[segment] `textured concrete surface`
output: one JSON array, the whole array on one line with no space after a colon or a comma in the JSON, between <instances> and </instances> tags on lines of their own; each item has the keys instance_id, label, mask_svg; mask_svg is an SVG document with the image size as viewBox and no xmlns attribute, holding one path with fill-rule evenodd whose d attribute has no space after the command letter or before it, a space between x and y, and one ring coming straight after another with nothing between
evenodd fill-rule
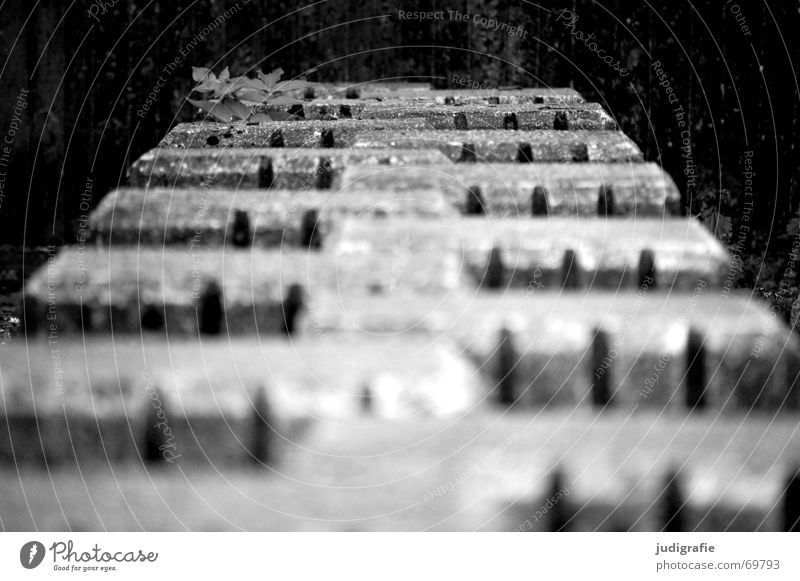
<instances>
[{"instance_id":1,"label":"textured concrete surface","mask_svg":"<svg viewBox=\"0 0 800 581\"><path fill-rule=\"evenodd\" d=\"M313 314L301 324L306 333L367 333L376 337L418 333L455 340L491 380L494 399L499 398L504 374L497 375L499 368L508 371L514 398L519 406L579 408L597 406L593 399L594 370L601 366L612 397L611 406L627 410L653 408L686 411L688 392L696 387L702 394L703 408L710 418L719 413L774 413L778 410L797 410L800 390L795 387L800 369L800 346L796 337L773 319L765 306L745 295L724 296L710 287L699 286L693 293L663 293L655 289L634 291L595 291L585 294L550 292L533 287L523 291L507 291L501 296L488 293L442 298L369 297L348 299L338 295L316 296ZM700 338L702 355L689 358L690 329ZM510 333L513 349L510 355L499 348L504 328ZM607 345L598 358L595 348L599 329L605 334Z\"/></svg>"},{"instance_id":2,"label":"textured concrete surface","mask_svg":"<svg viewBox=\"0 0 800 581\"><path fill-rule=\"evenodd\" d=\"M414 419L390 423L370 421L317 425L303 442L288 442L279 465L271 469L225 467L224 471L181 464L150 469L140 466L98 467L89 473L67 468L49 471L0 471L4 493L0 499L0 517L4 530L256 530L347 531L394 530L423 531L518 530L548 501L554 467L561 465L568 493L563 506L572 530L651 531L662 527L660 491L670 471L682 468L688 530L709 531L780 530L780 496L786 472L797 461L798 433L793 419L687 417L683 414L609 412L604 414L542 412L532 416L527 410L502 414L483 412L446 420ZM541 518L529 530L549 530L551 519Z\"/></svg>"},{"instance_id":3,"label":"textured concrete surface","mask_svg":"<svg viewBox=\"0 0 800 581\"><path fill-rule=\"evenodd\" d=\"M729 268L728 256L721 244L694 219L590 219L552 218L544 220L467 218L438 222L433 229L430 224L407 219L396 219L384 223L366 220L350 220L330 239L329 246L340 264L362 255L393 257L401 249L407 255L438 256L446 252L470 274L476 287L492 284L499 288L528 287L536 276L537 288L557 289L563 286L566 253L574 253L574 259L567 266L571 274L573 290L597 287L613 289L636 288L647 271L654 280L653 289L691 291L701 278L712 287L721 285ZM489 265L493 249L497 249L494 266Z\"/></svg>"},{"instance_id":4,"label":"textured concrete surface","mask_svg":"<svg viewBox=\"0 0 800 581\"><path fill-rule=\"evenodd\" d=\"M303 222L280 233L280 219L265 231L263 245L283 243L272 250L218 246L220 239L229 240L224 207L208 208L209 239L185 237L192 233L191 225L178 223L174 231L167 229L184 248L158 247L159 230L143 234L154 246L73 247L65 249L27 283L27 321L44 329L49 305L58 312L60 332L100 331L113 328L119 332L138 331L144 314L155 309L172 333L193 333L197 328L202 293L212 281L221 285L228 332L281 332L282 305L292 284L300 285L313 299L318 293L407 296L461 292L470 294L479 288L585 289L589 288L636 289L644 277L652 278L652 289L691 291L701 279L710 286L719 285L728 268L727 256L721 246L693 220L613 220L577 222L568 218L524 221L476 218L442 221L410 219L348 219L345 209L333 231L322 221L318 240L324 250L291 248L306 237ZM128 239L137 235L136 218L128 216ZM286 218L299 214L290 203L283 211ZM251 221L258 241L258 224Z\"/></svg>"},{"instance_id":5,"label":"textured concrete surface","mask_svg":"<svg viewBox=\"0 0 800 581\"><path fill-rule=\"evenodd\" d=\"M455 105L470 104L574 104L586 103L585 99L575 89L565 88L498 88L466 89L462 88L446 89L432 89L428 84L410 83L405 86L378 86L371 84L332 84L324 83L315 88L315 98L323 100L339 100L351 95L350 101L357 99L371 99L386 102L451 104Z\"/></svg>"},{"instance_id":6,"label":"textured concrete surface","mask_svg":"<svg viewBox=\"0 0 800 581\"><path fill-rule=\"evenodd\" d=\"M365 132L354 139L353 148L366 148L438 149L454 162L587 162L638 162L643 160L642 153L636 144L621 132L605 131L544 131L468 130L464 131L432 130L390 130Z\"/></svg>"},{"instance_id":7,"label":"textured concrete surface","mask_svg":"<svg viewBox=\"0 0 800 581\"><path fill-rule=\"evenodd\" d=\"M326 119L261 124L180 124L132 169L132 187L113 192L90 218L89 240L54 255L26 284L27 331L0 349L0 528L8 529L495 530L552 530L558 519L534 517L559 484L570 492L556 511L571 530L657 530L663 526L665 480L675 470L685 499L684 528L703 530L775 530L781 528L782 490L798 461L796 419L800 349L796 337L763 305L720 286L731 267L726 251L693 220L673 219L681 203L674 183L655 164L646 164L637 145L618 131L574 130L609 123L604 112L569 89L435 91L425 84L341 84L317 87L307 115ZM165 434L152 434L158 412L168 417L178 461L161 463Z\"/></svg>"},{"instance_id":8,"label":"textured concrete surface","mask_svg":"<svg viewBox=\"0 0 800 581\"><path fill-rule=\"evenodd\" d=\"M351 167L344 172L338 185L341 191L423 192L440 193L465 213L471 208L492 218L513 217L524 220L533 213L542 216L570 215L597 216L602 208L603 215L625 215L631 218L680 214L680 193L674 182L656 163L613 164L603 163L576 164L565 163L499 164L461 164L450 167L434 165L416 168Z\"/></svg>"},{"instance_id":9,"label":"textured concrete surface","mask_svg":"<svg viewBox=\"0 0 800 581\"><path fill-rule=\"evenodd\" d=\"M393 100L383 101L338 99L303 104L303 117L309 120L360 119L393 119L424 118L436 129L481 129L534 130L538 129L607 130L616 130L619 126L600 105L595 103L557 104L507 104L501 105L472 103L455 105L432 103L409 104ZM286 109L275 106L264 108L269 111Z\"/></svg>"},{"instance_id":10,"label":"textured concrete surface","mask_svg":"<svg viewBox=\"0 0 800 581\"><path fill-rule=\"evenodd\" d=\"M417 131L431 127L425 119L413 119L360 121L356 120L318 121L277 121L254 124L239 122L229 124L212 122L183 123L174 127L160 143L158 147L189 148L206 148L227 147L248 148L289 147L340 148L350 146L361 134L391 130L406 130Z\"/></svg>"},{"instance_id":11,"label":"textured concrete surface","mask_svg":"<svg viewBox=\"0 0 800 581\"><path fill-rule=\"evenodd\" d=\"M58 333L82 333L99 332L138 333L143 326L157 327L177 336L197 333L203 319L203 297L210 285L219 287L220 333L243 334L281 334L287 313L297 310L284 305L291 303L305 303L318 292L336 290L344 295L368 295L388 288L399 295L439 293L465 286L459 264L453 262L449 254L406 255L393 267L383 255L361 255L339 263L315 249L281 248L266 250L257 248L207 247L201 244L187 248L121 246L84 248L67 247L31 279L26 288L27 300L25 316L29 332L48 333L50 315L56 317Z\"/></svg>"},{"instance_id":12,"label":"textured concrete surface","mask_svg":"<svg viewBox=\"0 0 800 581\"><path fill-rule=\"evenodd\" d=\"M243 339L211 338L178 340L147 333L141 336L116 337L113 341L98 338L60 337L58 343L58 370L48 364L28 366L38 360L50 361L53 345L43 338L11 346L2 352L2 403L0 419L0 464L61 465L75 463L141 462L145 447L145 426L160 408L171 431L172 455L180 455L183 462L245 465L251 460L252 442L260 436L266 446L278 449L287 441L301 439L311 423L353 421L365 416L386 421L448 415L467 411L487 392L471 363L443 341L433 345L418 336L381 338L347 337L335 341L320 335L299 340L256 338ZM259 403L257 391L262 390L267 403ZM258 412L267 425L255 424Z\"/></svg>"},{"instance_id":13,"label":"textured concrete surface","mask_svg":"<svg viewBox=\"0 0 800 581\"><path fill-rule=\"evenodd\" d=\"M169 188L152 187L148 188L121 188L107 195L92 214L89 224L90 241L102 245L183 245L202 244L210 247L241 244L259 247L286 247L308 245L313 236L322 244L339 223L354 218L389 217L406 217L418 219L440 219L456 215L458 210L437 192L387 192L327 190L235 189L208 189L197 187ZM244 225L240 224L242 211L248 218ZM237 237L246 232L244 241Z\"/></svg>"},{"instance_id":14,"label":"textured concrete surface","mask_svg":"<svg viewBox=\"0 0 800 581\"><path fill-rule=\"evenodd\" d=\"M316 266L322 263L319 252L307 251L209 248L201 245L185 249L121 247L101 248L67 247L31 279L27 287L26 321L40 333L48 333L50 321L47 317L52 314L59 333L122 332L140 332L143 319L152 321L151 326L165 328L176 335L197 333L202 320L202 297L212 283L219 287L220 302L224 311L220 333L281 333L284 319L283 305L293 284L305 286L310 275L325 276L329 271Z\"/></svg>"},{"instance_id":15,"label":"textured concrete surface","mask_svg":"<svg viewBox=\"0 0 800 581\"><path fill-rule=\"evenodd\" d=\"M142 155L132 166L128 175L132 186L152 186L189 187L205 184L213 187L248 188L259 187L311 189L332 187L346 167L373 166L423 165L449 163L449 159L442 153L428 150L346 149L325 150L298 148L252 148L186 149L156 148Z\"/></svg>"}]
</instances>

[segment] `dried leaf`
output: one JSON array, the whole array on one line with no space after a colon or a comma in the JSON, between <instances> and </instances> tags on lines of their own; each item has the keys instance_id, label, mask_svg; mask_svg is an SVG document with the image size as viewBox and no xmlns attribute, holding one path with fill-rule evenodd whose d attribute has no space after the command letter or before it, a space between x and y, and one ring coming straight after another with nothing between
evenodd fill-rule
<instances>
[{"instance_id":1,"label":"dried leaf","mask_svg":"<svg viewBox=\"0 0 800 581\"><path fill-rule=\"evenodd\" d=\"M230 72L228 67L224 67L226 68L220 73L219 78L221 80L226 80L230 78Z\"/></svg>"}]
</instances>

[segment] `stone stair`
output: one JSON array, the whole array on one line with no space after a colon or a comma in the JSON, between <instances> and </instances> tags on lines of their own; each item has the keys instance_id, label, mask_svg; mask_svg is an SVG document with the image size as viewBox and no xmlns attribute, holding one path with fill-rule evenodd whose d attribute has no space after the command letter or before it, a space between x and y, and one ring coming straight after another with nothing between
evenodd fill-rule
<instances>
[{"instance_id":1,"label":"stone stair","mask_svg":"<svg viewBox=\"0 0 800 581\"><path fill-rule=\"evenodd\" d=\"M658 165L648 162L605 111L569 89L441 90L405 84L327 85L314 87L316 100L303 106L302 120L249 125L202 122L179 125L131 166L130 185L109 193L91 215L89 241L53 256L26 284L24 339L0 352L3 405L0 466L98 466L97 487L106 487L102 466L129 471L174 462L202 477L222 465L241 483L261 481L280 498L297 474L340 474L355 469L353 457L374 458L405 449L394 492L414 517L366 519L363 528L439 528L517 530L658 529L681 522L684 529L780 529L793 517L783 491L799 460L791 427L797 418L800 347L794 335L749 294L723 292L731 256L698 222L681 216L679 190ZM357 485L331 477L323 486L363 486L362 502L377 514L401 510L384 497L382 471L398 470L378 460L360 465L371 476ZM257 523L235 510L223 518L253 528L331 528L277 518ZM563 486L571 492L560 513L530 521L537 508ZM332 515L321 509L307 518L355 519L357 508ZM768 441L750 448L738 431L752 432ZM215 483L208 494L223 497L224 484ZM491 429L491 444L471 446ZM299 502L313 493L297 486ZM726 437L734 450L718 449Z\"/></svg>"}]
</instances>

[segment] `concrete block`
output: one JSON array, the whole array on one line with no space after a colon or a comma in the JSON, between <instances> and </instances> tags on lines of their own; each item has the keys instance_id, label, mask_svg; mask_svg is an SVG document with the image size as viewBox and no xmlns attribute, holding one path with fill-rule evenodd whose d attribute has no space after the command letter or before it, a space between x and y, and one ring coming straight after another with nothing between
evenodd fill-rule
<instances>
[{"instance_id":1,"label":"concrete block","mask_svg":"<svg viewBox=\"0 0 800 581\"><path fill-rule=\"evenodd\" d=\"M223 187L242 189L255 187L285 189L324 189L332 187L346 168L357 166L413 166L450 163L448 158L439 152L427 150L333 149L322 152L317 149L293 148L262 149L258 148L193 148L189 149L157 148L142 155L132 166L129 173L131 185L140 187L153 186L182 187L190 186Z\"/></svg>"},{"instance_id":2,"label":"concrete block","mask_svg":"<svg viewBox=\"0 0 800 581\"><path fill-rule=\"evenodd\" d=\"M525 288L542 289L637 288L648 278L648 286L659 291L690 290L701 280L711 287L720 287L728 269L728 255L722 245L694 219L595 219L579 220L557 217L530 220L471 217L434 223L400 219L384 222L372 220L350 220L330 239L329 248L335 253L340 264L366 255L372 257L383 256L387 262L396 255L439 257L449 255L452 263L459 264L475 288Z\"/></svg>"},{"instance_id":3,"label":"concrete block","mask_svg":"<svg viewBox=\"0 0 800 581\"><path fill-rule=\"evenodd\" d=\"M391 120L413 118L425 118L434 129L460 129L548 130L555 129L568 130L618 130L617 122L597 103L583 103L567 105L517 104L494 105L473 103L460 105L438 104L434 102L413 104L402 101L340 100L314 101L303 105L303 115L306 120L367 119ZM267 111L283 109L277 107L267 107Z\"/></svg>"},{"instance_id":4,"label":"concrete block","mask_svg":"<svg viewBox=\"0 0 800 581\"><path fill-rule=\"evenodd\" d=\"M472 359L493 386L491 397L499 401L510 377L512 400L517 407L578 407L628 410L671 409L679 413L773 413L798 409L800 346L796 337L783 325L772 325L769 309L745 295L723 295L708 286L698 285L694 291L663 293L644 288L627 292L596 291L585 294L550 292L507 292L503 295L487 293L462 297L366 297L348 301L339 296L316 296L313 319L303 320L300 328L318 333L366 333L376 337L420 332L434 341L445 337L456 342ZM596 393L598 386L608 390L605 399ZM511 348L498 349L504 343Z\"/></svg>"},{"instance_id":5,"label":"concrete block","mask_svg":"<svg viewBox=\"0 0 800 581\"><path fill-rule=\"evenodd\" d=\"M101 246L122 245L162 246L166 245L218 247L322 247L328 235L343 221L357 217L430 219L452 217L457 213L442 195L426 192L420 194L387 192L256 189L231 190L193 187L173 188L120 188L106 196L92 213L89 223L89 241Z\"/></svg>"},{"instance_id":6,"label":"concrete block","mask_svg":"<svg viewBox=\"0 0 800 581\"><path fill-rule=\"evenodd\" d=\"M447 254L401 254L388 264L385 256L356 256L340 263L315 248L266 250L258 248L206 247L201 243L186 248L121 246L81 248L68 247L32 277L26 286L26 326L29 334L48 334L52 331L60 334L105 332L132 333L150 330L177 336L201 333L210 335L255 333L292 335L299 313L310 307L308 299L321 290L341 292L343 296L361 296L389 290L400 295L441 293L464 286L461 269Z\"/></svg>"},{"instance_id":7,"label":"concrete block","mask_svg":"<svg viewBox=\"0 0 800 581\"><path fill-rule=\"evenodd\" d=\"M529 88L507 87L469 89L462 88L444 89L433 89L420 83L410 83L406 86L375 86L371 84L341 84L337 85L323 84L315 93L315 97L325 100L338 100L350 95L351 99L346 100L365 99L380 100L384 102L427 103L434 103L442 105L489 104L511 104L516 105L539 104L575 104L584 103L585 99L574 89L566 88Z\"/></svg>"},{"instance_id":8,"label":"concrete block","mask_svg":"<svg viewBox=\"0 0 800 581\"><path fill-rule=\"evenodd\" d=\"M548 163L516 164L493 164L461 164L450 167L434 165L417 168L351 167L342 174L341 188L350 191L428 191L442 194L464 213L471 211L495 218L507 217L572 215L587 216L629 215L633 218L680 214L680 193L674 182L656 163L615 164L611 163L566 164Z\"/></svg>"},{"instance_id":9,"label":"concrete block","mask_svg":"<svg viewBox=\"0 0 800 581\"><path fill-rule=\"evenodd\" d=\"M420 130L381 131L363 132L353 142L353 148L438 149L454 162L524 162L639 162L643 160L643 155L637 145L620 131L566 131L443 130Z\"/></svg>"},{"instance_id":10,"label":"concrete block","mask_svg":"<svg viewBox=\"0 0 800 581\"><path fill-rule=\"evenodd\" d=\"M0 411L0 466L50 466L132 463L239 465L274 463L287 442L300 438L314 421L345 421L365 417L384 421L423 416L443 416L461 412L476 404L485 390L470 363L451 347L441 342L431 349L418 336L381 339L319 336L292 342L271 339L236 339L168 340L147 335L118 337L113 342L97 337L62 336L55 342L42 338L4 350L0 357L3 402ZM31 361L43 362L29 367Z\"/></svg>"},{"instance_id":11,"label":"concrete block","mask_svg":"<svg viewBox=\"0 0 800 581\"><path fill-rule=\"evenodd\" d=\"M404 130L417 131L431 127L425 119L402 119L396 120L277 121L254 124L239 122L229 124L213 122L182 123L174 127L158 145L163 148L224 148L228 147L243 148L305 147L316 148L336 148L349 147L362 133L395 130Z\"/></svg>"}]
</instances>

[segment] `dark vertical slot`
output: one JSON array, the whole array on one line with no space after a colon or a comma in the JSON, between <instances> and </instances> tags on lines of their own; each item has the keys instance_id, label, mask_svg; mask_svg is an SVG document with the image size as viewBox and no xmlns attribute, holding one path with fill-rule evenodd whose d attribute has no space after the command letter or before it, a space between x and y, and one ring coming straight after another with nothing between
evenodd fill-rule
<instances>
[{"instance_id":1,"label":"dark vertical slot","mask_svg":"<svg viewBox=\"0 0 800 581\"><path fill-rule=\"evenodd\" d=\"M614 361L609 334L602 329L595 329L591 350L592 364L592 386L591 395L593 405L598 408L604 408L610 405L612 400L611 378L613 365Z\"/></svg>"},{"instance_id":2,"label":"dark vertical slot","mask_svg":"<svg viewBox=\"0 0 800 581\"><path fill-rule=\"evenodd\" d=\"M532 148L530 144L526 142L523 142L518 144L517 163L533 163L533 155Z\"/></svg>"},{"instance_id":3,"label":"dark vertical slot","mask_svg":"<svg viewBox=\"0 0 800 581\"><path fill-rule=\"evenodd\" d=\"M325 148L331 148L335 147L334 133L332 129L324 129L321 134L320 141L320 147Z\"/></svg>"},{"instance_id":4,"label":"dark vertical slot","mask_svg":"<svg viewBox=\"0 0 800 581\"><path fill-rule=\"evenodd\" d=\"M562 260L561 275L561 287L565 290L571 290L578 289L583 287L583 273L578 261L576 252L572 249L566 249Z\"/></svg>"},{"instance_id":5,"label":"dark vertical slot","mask_svg":"<svg viewBox=\"0 0 800 581\"><path fill-rule=\"evenodd\" d=\"M504 287L505 277L505 267L503 262L500 248L495 246L491 250L489 254L483 280L481 287L489 289L497 289Z\"/></svg>"},{"instance_id":6,"label":"dark vertical slot","mask_svg":"<svg viewBox=\"0 0 800 581\"><path fill-rule=\"evenodd\" d=\"M549 210L547 198L547 192L545 188L541 186L535 186L533 192L531 202L531 212L532 216L545 216L549 215Z\"/></svg>"},{"instance_id":7,"label":"dark vertical slot","mask_svg":"<svg viewBox=\"0 0 800 581\"><path fill-rule=\"evenodd\" d=\"M653 251L649 249L643 249L641 252L638 267L638 287L645 290L656 287L657 283L655 259L655 255Z\"/></svg>"},{"instance_id":8,"label":"dark vertical slot","mask_svg":"<svg viewBox=\"0 0 800 581\"><path fill-rule=\"evenodd\" d=\"M252 243L251 225L248 213L240 209L235 210L232 231L232 244L236 247L250 247Z\"/></svg>"},{"instance_id":9,"label":"dark vertical slot","mask_svg":"<svg viewBox=\"0 0 800 581\"><path fill-rule=\"evenodd\" d=\"M495 374L494 378L498 392L498 399L501 404L506 405L510 405L514 403L516 398L516 373L517 355L514 343L513 335L509 329L502 328L499 334L499 338L496 356Z\"/></svg>"},{"instance_id":10,"label":"dark vertical slot","mask_svg":"<svg viewBox=\"0 0 800 581\"><path fill-rule=\"evenodd\" d=\"M474 163L477 161L476 152L476 148L474 144L470 143L463 143L462 148L461 156L457 162L464 163Z\"/></svg>"},{"instance_id":11,"label":"dark vertical slot","mask_svg":"<svg viewBox=\"0 0 800 581\"><path fill-rule=\"evenodd\" d=\"M599 187L598 193L597 210L599 216L610 216L615 214L615 202L613 190L611 186L607 186L604 184Z\"/></svg>"},{"instance_id":12,"label":"dark vertical slot","mask_svg":"<svg viewBox=\"0 0 800 581\"><path fill-rule=\"evenodd\" d=\"M518 120L516 114L512 112L505 115L503 121L503 128L506 130L518 130Z\"/></svg>"},{"instance_id":13,"label":"dark vertical slot","mask_svg":"<svg viewBox=\"0 0 800 581\"><path fill-rule=\"evenodd\" d=\"M329 158L320 158L316 173L316 182L315 184L318 189L329 189L332 187L333 179L332 163Z\"/></svg>"},{"instance_id":14,"label":"dark vertical slot","mask_svg":"<svg viewBox=\"0 0 800 581\"><path fill-rule=\"evenodd\" d=\"M304 305L304 294L303 287L298 284L291 284L281 305L281 309L283 316L282 327L282 331L286 336L291 336L295 333L297 318Z\"/></svg>"},{"instance_id":15,"label":"dark vertical slot","mask_svg":"<svg viewBox=\"0 0 800 581\"><path fill-rule=\"evenodd\" d=\"M455 130L468 130L468 121L465 113L461 112L453 114L453 122Z\"/></svg>"},{"instance_id":16,"label":"dark vertical slot","mask_svg":"<svg viewBox=\"0 0 800 581\"><path fill-rule=\"evenodd\" d=\"M666 477L662 493L661 493L659 530L663 532L685 532L687 529L687 513L685 497L681 480L680 475L677 471L672 471Z\"/></svg>"},{"instance_id":17,"label":"dark vertical slot","mask_svg":"<svg viewBox=\"0 0 800 581\"><path fill-rule=\"evenodd\" d=\"M567 113L563 111L558 111L555 115L553 123L553 130L569 130L569 122L568 118Z\"/></svg>"},{"instance_id":18,"label":"dark vertical slot","mask_svg":"<svg viewBox=\"0 0 800 581\"><path fill-rule=\"evenodd\" d=\"M304 213L301 226L301 244L303 248L318 249L322 247L322 237L319 226L319 215L318 211L314 209L310 209Z\"/></svg>"},{"instance_id":19,"label":"dark vertical slot","mask_svg":"<svg viewBox=\"0 0 800 581\"><path fill-rule=\"evenodd\" d=\"M686 354L686 384L687 388L686 395L686 406L691 410L703 410L706 406L706 393L707 384L706 361L706 353L703 336L696 329L690 329L687 341Z\"/></svg>"},{"instance_id":20,"label":"dark vertical slot","mask_svg":"<svg viewBox=\"0 0 800 581\"><path fill-rule=\"evenodd\" d=\"M283 131L280 129L276 129L270 134L269 141L269 147L276 148L285 146Z\"/></svg>"},{"instance_id":21,"label":"dark vertical slot","mask_svg":"<svg viewBox=\"0 0 800 581\"><path fill-rule=\"evenodd\" d=\"M200 332L204 334L213 335L220 334L223 314L222 297L222 292L220 286L214 281L210 281L206 286L200 298Z\"/></svg>"},{"instance_id":22,"label":"dark vertical slot","mask_svg":"<svg viewBox=\"0 0 800 581\"><path fill-rule=\"evenodd\" d=\"M464 213L467 215L484 215L486 214L484 201L481 190L478 186L472 186L468 188L466 196Z\"/></svg>"}]
</instances>

